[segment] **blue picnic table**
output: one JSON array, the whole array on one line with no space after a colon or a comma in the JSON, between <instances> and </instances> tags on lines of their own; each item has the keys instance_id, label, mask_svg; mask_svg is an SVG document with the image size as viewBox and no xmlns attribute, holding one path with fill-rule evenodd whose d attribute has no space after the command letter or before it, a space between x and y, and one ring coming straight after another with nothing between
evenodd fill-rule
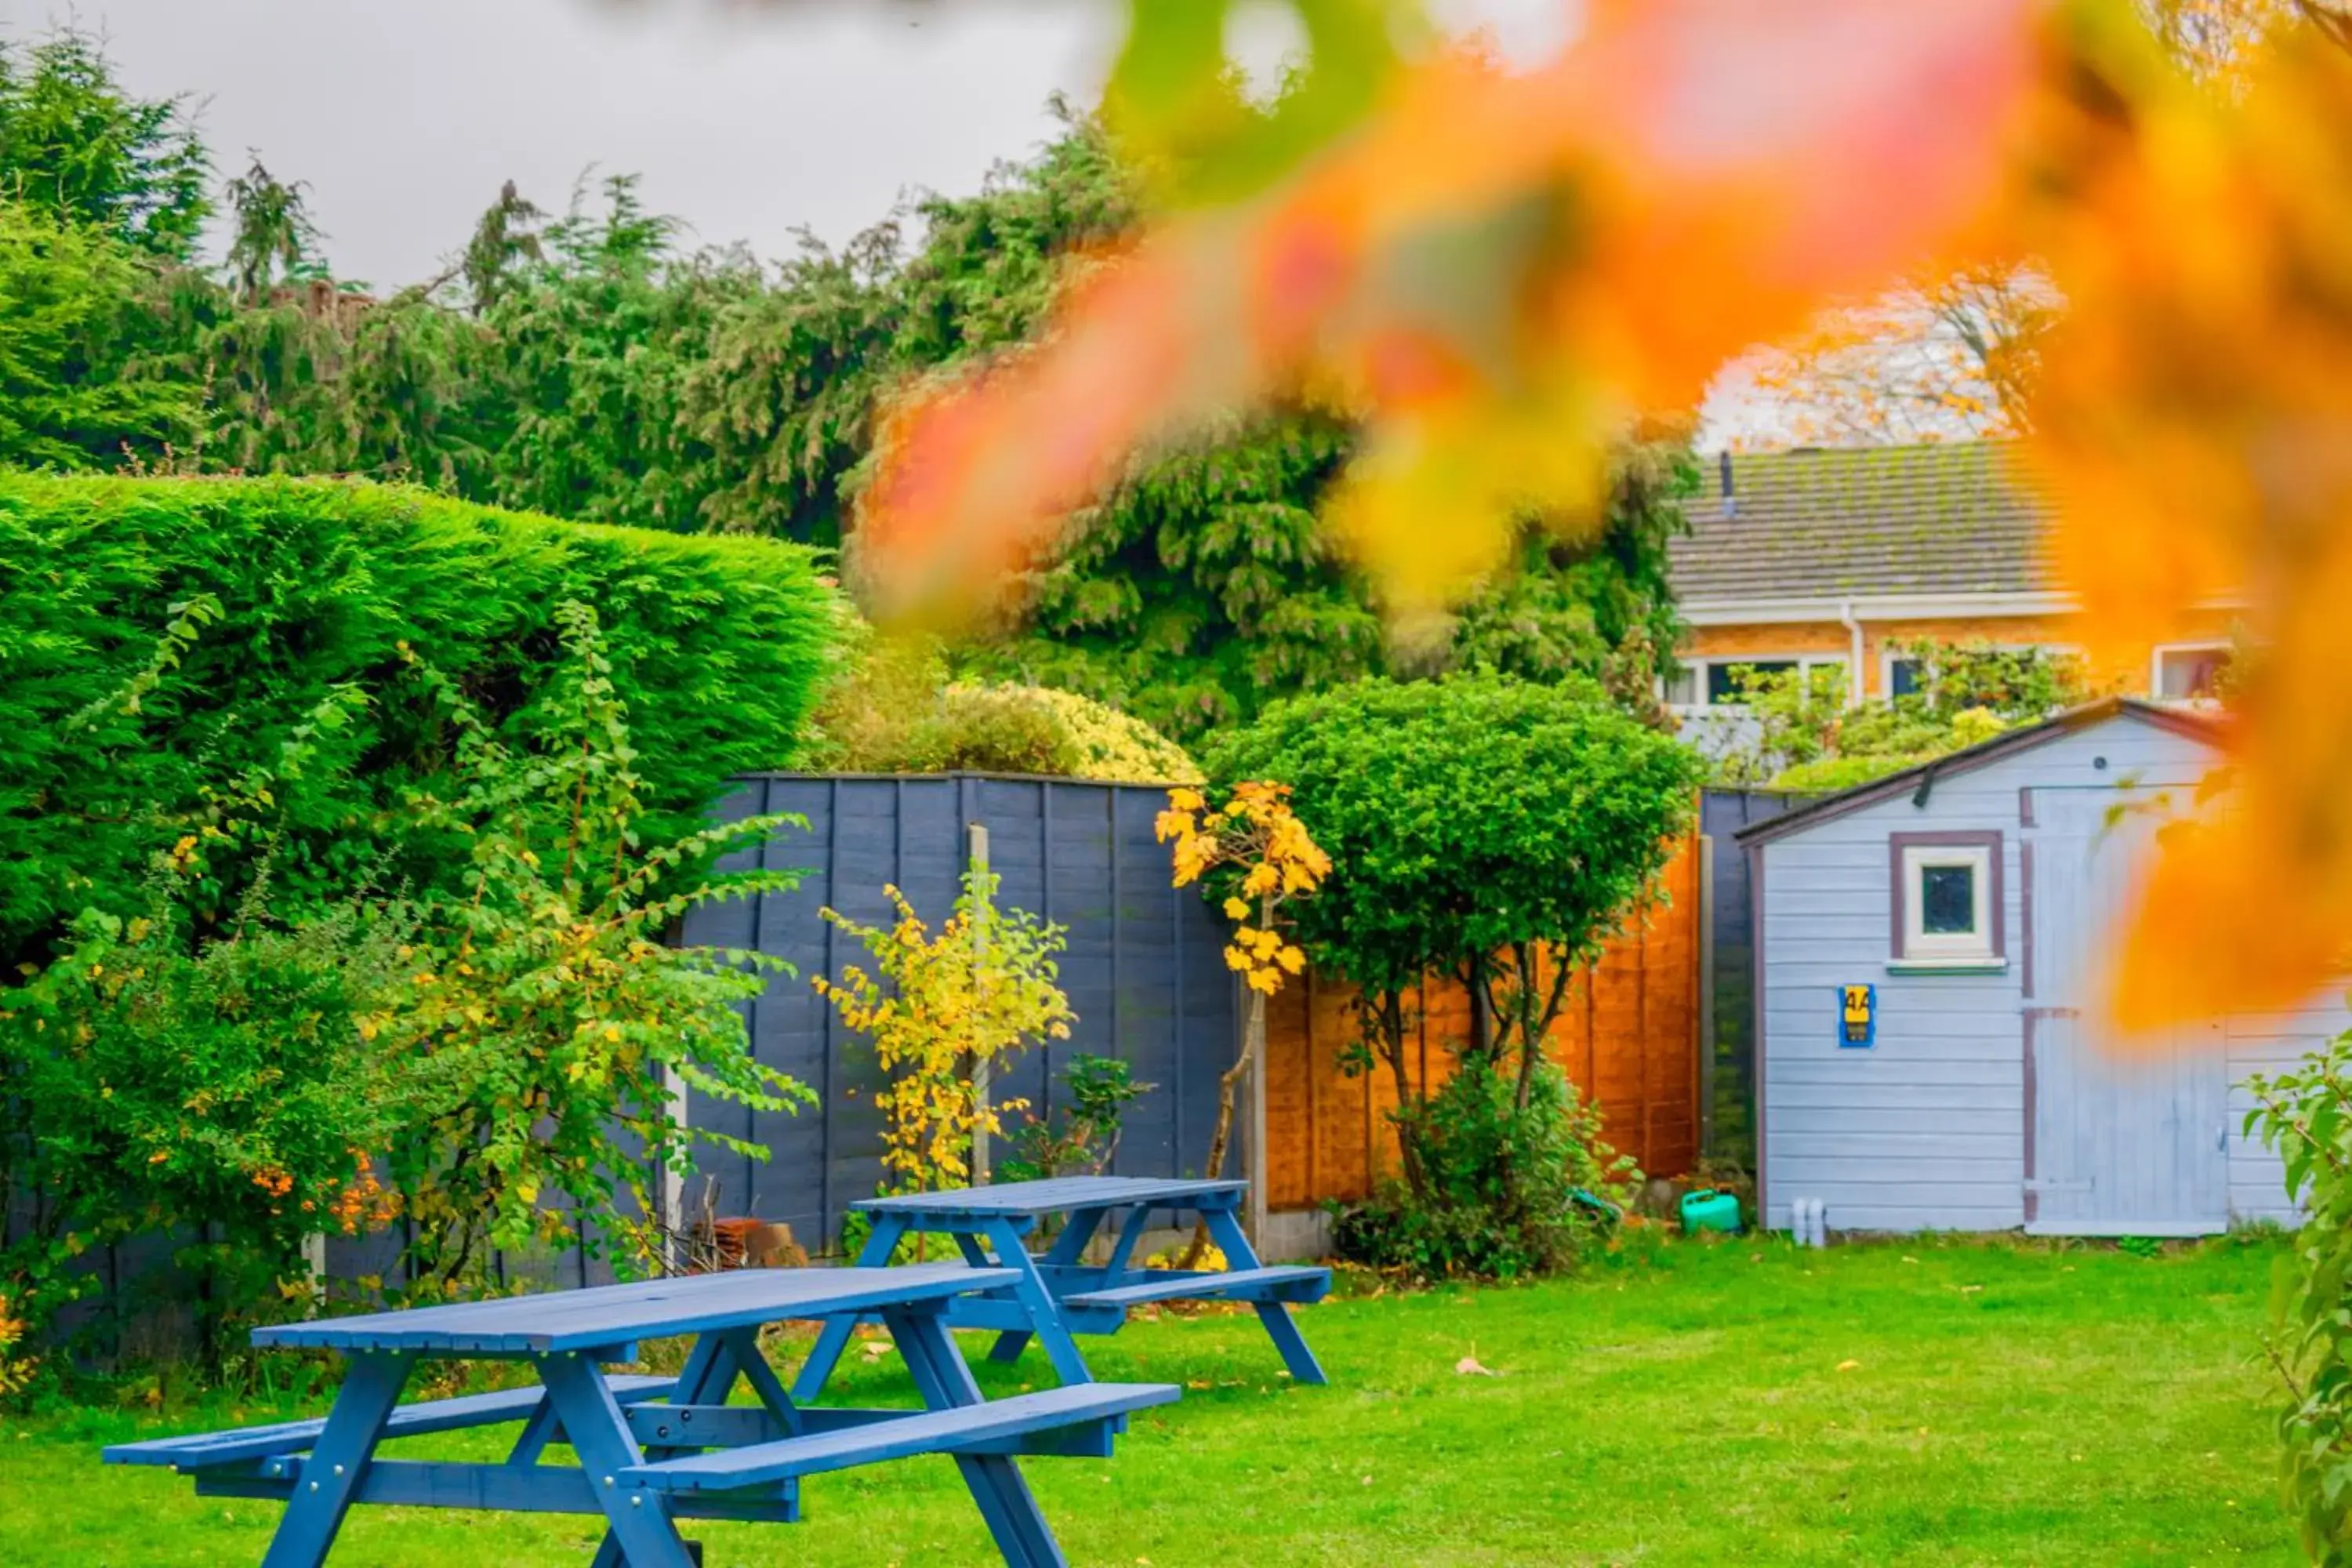
<instances>
[{"instance_id":1,"label":"blue picnic table","mask_svg":"<svg viewBox=\"0 0 2352 1568\"><path fill-rule=\"evenodd\" d=\"M949 1326L998 1331L991 1359L1014 1361L1034 1336L1066 1385L1085 1384L1091 1378L1074 1335L1115 1333L1135 1306L1171 1300L1230 1300L1251 1303L1295 1381L1320 1384L1328 1381L1287 1310L1320 1300L1330 1288L1328 1268L1263 1265L1240 1224L1236 1209L1248 1189L1245 1181L1078 1176L866 1199L852 1205L870 1216L873 1228L856 1262L862 1268L883 1268L910 1233L950 1237L969 1267L1001 1278L987 1289L954 1298L944 1311ZM1227 1267L1211 1271L1135 1268L1135 1252L1154 1214L1204 1224ZM816 1399L861 1319L846 1312L829 1321L794 1383L793 1397L805 1402ZM1031 1256L1024 1240L1050 1215L1066 1215L1065 1226L1042 1258ZM1114 1237L1106 1261L1088 1265L1085 1250L1107 1227Z\"/></svg>"},{"instance_id":2,"label":"blue picnic table","mask_svg":"<svg viewBox=\"0 0 2352 1568\"><path fill-rule=\"evenodd\" d=\"M108 1463L164 1466L193 1475L199 1495L284 1500L287 1510L264 1559L264 1568L317 1568L352 1504L603 1515L608 1530L593 1561L604 1568L688 1568L696 1559L676 1528L677 1520L796 1521L801 1477L921 1454L952 1455L1007 1563L1024 1568L1066 1562L1015 1462L1020 1455L1108 1455L1129 1413L1179 1398L1171 1384L1087 1384L984 1401L947 1327L948 1305L971 1292L1015 1287L1016 1272L950 1264L888 1270L761 1268L257 1329L257 1346L334 1349L349 1361L341 1389L325 1418L119 1445L104 1450ZM787 1393L757 1342L762 1325L840 1313L872 1314L889 1329L925 1409L802 1409ZM399 1394L420 1361L481 1358L527 1361L539 1373L539 1386L402 1405ZM379 1459L383 1440L518 1421L522 1430L502 1464ZM676 1378L614 1375L606 1365L634 1362L640 1339L692 1335L692 1348ZM542 1463L552 1442L569 1444L578 1465ZM758 1404L727 1403L740 1379Z\"/></svg>"}]
</instances>

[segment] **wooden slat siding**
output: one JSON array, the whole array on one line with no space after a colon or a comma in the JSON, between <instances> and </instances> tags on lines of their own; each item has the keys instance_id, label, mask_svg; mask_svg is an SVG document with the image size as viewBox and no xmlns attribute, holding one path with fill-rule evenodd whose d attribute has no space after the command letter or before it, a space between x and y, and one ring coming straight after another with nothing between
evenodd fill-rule
<instances>
[{"instance_id":1,"label":"wooden slat siding","mask_svg":"<svg viewBox=\"0 0 2352 1568\"><path fill-rule=\"evenodd\" d=\"M2125 716L1937 781L1922 807L1903 794L1762 845L1765 994L1759 1009L1769 1037L1762 1089L1768 1224L1785 1228L1790 1197L1823 1197L1833 1227L1860 1229L2008 1229L2025 1220L2022 1184L2028 1172L2027 970L2036 930L2060 911L2027 909L2035 858L2025 853L2025 837L2040 831L2050 790L2112 789L2123 782L2186 792L2204 772L2210 755L2195 739ZM1896 832L2005 829L2002 924L2011 969L2002 975L1895 975L1885 973L1891 900L1887 840ZM2352 1022L2352 1014L2331 996L2304 1010L2227 1020L2231 1079L2294 1059ZM2274 1156L2236 1130L2251 1100L2242 1087L2232 1091L2229 1154L2231 1213L2240 1217L2290 1218ZM1879 1045L1871 1051L1841 1051L1834 1037L1835 985L1866 979L1880 986Z\"/></svg>"},{"instance_id":2,"label":"wooden slat siding","mask_svg":"<svg viewBox=\"0 0 2352 1568\"><path fill-rule=\"evenodd\" d=\"M2277 1154L2262 1142L2259 1132L2249 1135L2244 1130L2245 1116L2257 1103L2242 1080L2252 1074L2273 1073L2290 1068L2352 1026L2352 1016L2339 985L2326 992L2300 1008L2235 1014L2225 1022L2231 1082L2228 1103L2228 1167L2231 1209L2234 1217L2293 1225L2301 1215L2285 1193L2284 1165Z\"/></svg>"},{"instance_id":3,"label":"wooden slat siding","mask_svg":"<svg viewBox=\"0 0 2352 1568\"><path fill-rule=\"evenodd\" d=\"M1696 837L1672 859L1662 879L1669 901L1612 943L1598 965L1576 978L1547 1041L1548 1053L1580 1087L1597 1094L1608 1140L1654 1175L1686 1173L1697 1158L1698 869ZM1339 1070L1342 1058L1358 1037L1353 988L1330 977L1312 974L1278 995L1268 1016L1269 1204L1277 1210L1361 1198L1396 1167L1395 1089L1385 1066L1353 1079ZM1471 1024L1468 993L1458 982L1432 981L1409 999L1417 1014L1407 1052L1408 1077L1416 1087L1440 1087L1453 1069L1446 1041L1467 1037Z\"/></svg>"}]
</instances>

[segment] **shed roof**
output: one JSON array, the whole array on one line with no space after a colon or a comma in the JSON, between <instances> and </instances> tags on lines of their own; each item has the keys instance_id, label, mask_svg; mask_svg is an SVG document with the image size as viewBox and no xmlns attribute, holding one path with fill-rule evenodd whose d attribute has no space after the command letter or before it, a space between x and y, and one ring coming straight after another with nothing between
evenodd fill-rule
<instances>
[{"instance_id":1,"label":"shed roof","mask_svg":"<svg viewBox=\"0 0 2352 1568\"><path fill-rule=\"evenodd\" d=\"M1923 793L1938 780L1971 771L2072 732L2118 719L2131 718L2210 743L2217 742L2222 731L2218 721L2177 708L2130 698L2112 697L2066 710L2039 723L2012 730L1977 744L1853 788L1827 795L1738 832L1734 837L1744 847L1761 845L1901 795Z\"/></svg>"},{"instance_id":2,"label":"shed roof","mask_svg":"<svg viewBox=\"0 0 2352 1568\"><path fill-rule=\"evenodd\" d=\"M2054 588L2039 541L2053 509L2021 474L2014 441L1974 441L1922 446L1806 449L1727 457L1706 465L1702 492L1686 508L1693 531L1669 544L1670 568L1675 594L1686 604L1886 594L2028 593ZM1726 507L1724 476L1728 463L1732 505Z\"/></svg>"}]
</instances>

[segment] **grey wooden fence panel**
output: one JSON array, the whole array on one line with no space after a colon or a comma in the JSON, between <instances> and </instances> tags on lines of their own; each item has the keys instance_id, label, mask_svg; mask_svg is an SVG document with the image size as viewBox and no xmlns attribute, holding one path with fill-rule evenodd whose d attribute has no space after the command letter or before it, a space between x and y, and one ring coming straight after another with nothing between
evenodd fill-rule
<instances>
[{"instance_id":1,"label":"grey wooden fence panel","mask_svg":"<svg viewBox=\"0 0 2352 1568\"><path fill-rule=\"evenodd\" d=\"M704 1150L697 1158L719 1213L788 1222L804 1244L832 1242L851 1201L874 1194L880 1180L881 1124L872 1099L882 1079L868 1046L845 1030L808 982L866 957L820 916L828 905L863 921L887 925L893 915L884 886L897 885L934 928L957 897L970 822L987 826L1003 907L1031 910L1068 929L1059 975L1077 1015L1072 1038L1017 1060L998 1079L1000 1098L1025 1099L1038 1117L1059 1112L1060 1072L1080 1052L1119 1057L1153 1089L1133 1108L1114 1169L1121 1174L1181 1176L1201 1171L1214 1120L1217 1079L1237 1046L1238 995L1222 960L1223 929L1196 890L1170 888L1168 853L1151 831L1166 791L1148 786L976 775L891 778L769 774L748 778L716 808L722 820L784 812L809 823L731 856L721 869L803 869L795 891L704 905L684 921L683 941L765 952L791 963L747 1009L757 1058L816 1089L819 1103L794 1112L758 1112L689 1094L690 1121L767 1146L766 1161ZM68 1314L66 1328L100 1328L90 1352L102 1361L187 1348L194 1286L173 1262L173 1238L146 1235L86 1257L80 1266L103 1276L101 1289ZM375 1237L328 1238L327 1275L344 1286L376 1280L398 1288L404 1234L399 1226ZM560 1289L610 1280L611 1265L575 1247L496 1258L502 1283ZM0 1194L0 1241L29 1229L37 1194Z\"/></svg>"},{"instance_id":2,"label":"grey wooden fence panel","mask_svg":"<svg viewBox=\"0 0 2352 1568\"><path fill-rule=\"evenodd\" d=\"M1178 1176L1202 1167L1213 1122L1217 1075L1233 1058L1239 1012L1217 919L1194 890L1170 888L1168 849L1154 839L1153 820L1167 800L1163 788L976 774L890 777L771 774L749 777L719 810L730 821L756 813L796 813L809 822L729 861L729 868L805 868L797 891L698 909L685 922L683 941L757 950L792 963L747 1010L756 1056L817 1090L820 1104L797 1115L760 1114L692 1096L690 1120L767 1145L768 1161L705 1154L719 1213L789 1223L803 1244L832 1242L852 1201L874 1194L881 1178L881 1126L872 1100L881 1078L866 1042L843 1029L809 982L866 961L863 949L821 918L826 906L863 921L887 924L893 914L883 889L895 884L934 929L952 907L965 864L968 824L985 826L1002 908L1028 910L1067 929L1059 977L1077 1016L1071 1039L1018 1058L995 1078L998 1098L1024 1100L1040 1119L1062 1111L1060 1072L1080 1053L1118 1057L1154 1089L1131 1110L1115 1168L1119 1173Z\"/></svg>"},{"instance_id":3,"label":"grey wooden fence panel","mask_svg":"<svg viewBox=\"0 0 2352 1568\"><path fill-rule=\"evenodd\" d=\"M1713 1027L1712 1100L1707 1156L1737 1162L1752 1169L1755 1158L1754 1069L1755 1012L1753 912L1750 906L1748 865L1735 835L1748 826L1769 820L1814 797L1780 792L1709 788L1701 794L1701 832L1708 837L1713 892L1710 928L1701 935L1713 948L1713 990L1706 1001Z\"/></svg>"}]
</instances>

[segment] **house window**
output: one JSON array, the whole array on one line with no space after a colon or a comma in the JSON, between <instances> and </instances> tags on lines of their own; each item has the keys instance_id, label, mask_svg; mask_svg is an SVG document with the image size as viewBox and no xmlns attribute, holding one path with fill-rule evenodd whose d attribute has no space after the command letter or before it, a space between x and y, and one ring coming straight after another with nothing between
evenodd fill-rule
<instances>
[{"instance_id":1,"label":"house window","mask_svg":"<svg viewBox=\"0 0 2352 1568\"><path fill-rule=\"evenodd\" d=\"M1912 696L1929 697L1937 694L1937 673L1931 658L1919 653L1899 652L1892 646L1883 652L1880 691L1890 700ZM2062 645L2030 643L1990 643L1971 645L1972 652L2017 656L2021 660L2037 659L2046 668L2078 660L2076 650Z\"/></svg>"},{"instance_id":2,"label":"house window","mask_svg":"<svg viewBox=\"0 0 2352 1568\"><path fill-rule=\"evenodd\" d=\"M1895 836L1892 872L1894 877L1891 966L1940 969L1998 969L2004 964L2000 930L2000 843L1997 832Z\"/></svg>"},{"instance_id":3,"label":"house window","mask_svg":"<svg viewBox=\"0 0 2352 1568\"><path fill-rule=\"evenodd\" d=\"M1785 675L1800 668L1800 661L1793 659L1751 659L1741 661L1710 661L1706 668L1706 702L1708 706L1739 705L1743 700L1748 681Z\"/></svg>"},{"instance_id":4,"label":"house window","mask_svg":"<svg viewBox=\"0 0 2352 1568\"><path fill-rule=\"evenodd\" d=\"M1830 697L1847 663L1843 656L1760 655L1687 658L1681 660L1675 675L1660 682L1660 694L1667 704L1687 711L1714 708L1738 710L1746 706L1746 682L1758 678L1784 676L1802 670L1807 689L1815 696Z\"/></svg>"},{"instance_id":5,"label":"house window","mask_svg":"<svg viewBox=\"0 0 2352 1568\"><path fill-rule=\"evenodd\" d=\"M2231 662L2232 651L2228 644L2165 646L2155 650L2152 692L2158 699L2171 700L2213 700L2219 698L2220 685Z\"/></svg>"}]
</instances>

